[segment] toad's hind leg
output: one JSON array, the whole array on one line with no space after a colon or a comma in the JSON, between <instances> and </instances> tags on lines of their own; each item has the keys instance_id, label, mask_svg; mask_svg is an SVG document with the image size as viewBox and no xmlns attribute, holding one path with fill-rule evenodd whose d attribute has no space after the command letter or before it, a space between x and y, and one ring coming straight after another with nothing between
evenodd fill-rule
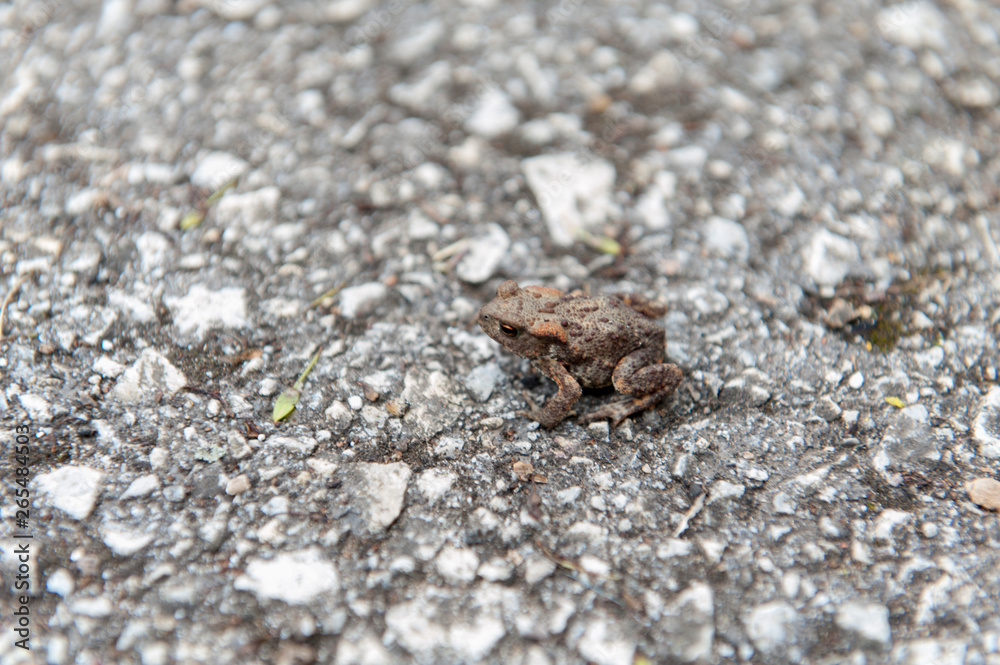
<instances>
[{"instance_id":1,"label":"toad's hind leg","mask_svg":"<svg viewBox=\"0 0 1000 665\"><path fill-rule=\"evenodd\" d=\"M628 375L616 371L613 380L614 387L620 392L638 396L631 400L605 406L581 417L580 422L587 423L599 420L610 419L612 427L617 427L625 418L651 407L673 392L682 380L683 372L674 364L655 364L646 366Z\"/></svg>"}]
</instances>

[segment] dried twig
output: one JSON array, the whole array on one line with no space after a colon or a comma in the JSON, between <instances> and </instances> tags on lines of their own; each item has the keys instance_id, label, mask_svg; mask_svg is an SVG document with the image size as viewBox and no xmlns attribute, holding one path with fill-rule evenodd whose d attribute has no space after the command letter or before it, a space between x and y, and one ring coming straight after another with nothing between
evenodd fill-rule
<instances>
[{"instance_id":1,"label":"dried twig","mask_svg":"<svg viewBox=\"0 0 1000 665\"><path fill-rule=\"evenodd\" d=\"M676 538L680 536L688 527L690 521L701 511L704 506L707 493L703 493L698 496L689 510L683 517L680 523L673 533L673 537Z\"/></svg>"},{"instance_id":2,"label":"dried twig","mask_svg":"<svg viewBox=\"0 0 1000 665\"><path fill-rule=\"evenodd\" d=\"M28 275L25 275L15 281L11 289L4 299L2 305L0 305L0 345L2 345L4 338L4 329L6 309L19 290L21 285L26 279Z\"/></svg>"}]
</instances>

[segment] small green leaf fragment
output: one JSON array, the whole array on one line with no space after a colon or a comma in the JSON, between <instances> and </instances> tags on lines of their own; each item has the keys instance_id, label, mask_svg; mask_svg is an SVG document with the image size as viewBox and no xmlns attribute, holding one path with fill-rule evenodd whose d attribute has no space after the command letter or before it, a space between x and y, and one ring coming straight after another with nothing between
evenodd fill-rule
<instances>
[{"instance_id":1,"label":"small green leaf fragment","mask_svg":"<svg viewBox=\"0 0 1000 665\"><path fill-rule=\"evenodd\" d=\"M205 216L205 211L193 210L186 213L182 218L179 226L180 230L185 231L200 225Z\"/></svg>"},{"instance_id":2,"label":"small green leaf fragment","mask_svg":"<svg viewBox=\"0 0 1000 665\"><path fill-rule=\"evenodd\" d=\"M288 388L281 393L274 404L272 418L275 423L285 418L294 410L296 405L300 398L300 391L295 388Z\"/></svg>"},{"instance_id":3,"label":"small green leaf fragment","mask_svg":"<svg viewBox=\"0 0 1000 665\"><path fill-rule=\"evenodd\" d=\"M905 404L900 398L893 396L889 396L884 398L887 403L900 409L905 408Z\"/></svg>"},{"instance_id":4,"label":"small green leaf fragment","mask_svg":"<svg viewBox=\"0 0 1000 665\"><path fill-rule=\"evenodd\" d=\"M346 285L346 281L344 281L331 288L315 299L309 304L309 308L317 307L325 300L334 296L342 290Z\"/></svg>"},{"instance_id":5,"label":"small green leaf fragment","mask_svg":"<svg viewBox=\"0 0 1000 665\"><path fill-rule=\"evenodd\" d=\"M581 228L576 228L576 236L593 249L604 254L615 255L621 254L622 250L621 244L614 239L608 236L596 236Z\"/></svg>"},{"instance_id":6,"label":"small green leaf fragment","mask_svg":"<svg viewBox=\"0 0 1000 665\"><path fill-rule=\"evenodd\" d=\"M622 250L620 243L608 236L604 236L597 238L593 238L594 242L590 245L596 250L602 253L616 256L620 254Z\"/></svg>"},{"instance_id":7,"label":"small green leaf fragment","mask_svg":"<svg viewBox=\"0 0 1000 665\"><path fill-rule=\"evenodd\" d=\"M234 188L237 184L238 178L234 178L229 181L220 188L210 195L206 201L206 207L209 207L213 205L230 189Z\"/></svg>"},{"instance_id":8,"label":"small green leaf fragment","mask_svg":"<svg viewBox=\"0 0 1000 665\"><path fill-rule=\"evenodd\" d=\"M293 388L297 390L301 388L307 376L311 371L318 360L322 347L316 351L316 352L308 365L296 381Z\"/></svg>"},{"instance_id":9,"label":"small green leaf fragment","mask_svg":"<svg viewBox=\"0 0 1000 665\"><path fill-rule=\"evenodd\" d=\"M293 387L285 389L279 396L274 404L272 418L275 423L287 417L294 409L301 396L300 390L306 378L318 360L322 347L320 347L315 353L308 365L296 381Z\"/></svg>"}]
</instances>

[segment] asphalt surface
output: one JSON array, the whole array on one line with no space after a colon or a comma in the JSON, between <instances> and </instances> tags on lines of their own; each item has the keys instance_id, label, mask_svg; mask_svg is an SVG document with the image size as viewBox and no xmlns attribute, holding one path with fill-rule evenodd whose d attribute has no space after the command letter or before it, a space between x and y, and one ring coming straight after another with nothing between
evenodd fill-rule
<instances>
[{"instance_id":1,"label":"asphalt surface","mask_svg":"<svg viewBox=\"0 0 1000 665\"><path fill-rule=\"evenodd\" d=\"M1000 10L986 2L673 3L319 2L109 0L103 3L46 1L1 4L0 217L0 419L3 425L1 662L13 664L324 663L598 663L999 665L1000 527L992 480L1000 479L1000 251ZM573 292L638 294L661 305L669 359L685 372L674 396L614 428L569 419L547 430L518 413L555 395L555 385L482 333L474 316L505 278ZM588 391L574 407L582 415L620 397ZM275 403L294 387L295 411L274 423Z\"/></svg>"}]
</instances>

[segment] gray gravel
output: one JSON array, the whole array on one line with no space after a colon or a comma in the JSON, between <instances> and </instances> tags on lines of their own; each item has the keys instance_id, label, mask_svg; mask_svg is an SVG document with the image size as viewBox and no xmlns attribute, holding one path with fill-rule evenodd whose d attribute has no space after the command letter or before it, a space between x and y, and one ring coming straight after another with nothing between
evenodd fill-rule
<instances>
[{"instance_id":1,"label":"gray gravel","mask_svg":"<svg viewBox=\"0 0 1000 665\"><path fill-rule=\"evenodd\" d=\"M6 664L379 663L755 663L1000 665L1000 520L968 498L970 480L1000 477L1000 213L1000 11L988 1L880 3L560 3L202 0L1 3L0 293L7 298L0 358L3 431L31 427L32 651L13 647L12 614L0 617L0 660ZM545 431L516 412L555 393L524 361L503 352L473 324L476 310L505 278L567 290L640 293L664 302L669 355L686 373L679 391L664 404L615 428L569 421ZM3 579L13 574L14 485L2 487ZM319 352L294 413L276 426L271 407ZM615 396L586 394L577 409L587 413ZM12 480L15 461L6 445L0 468Z\"/></svg>"}]
</instances>

